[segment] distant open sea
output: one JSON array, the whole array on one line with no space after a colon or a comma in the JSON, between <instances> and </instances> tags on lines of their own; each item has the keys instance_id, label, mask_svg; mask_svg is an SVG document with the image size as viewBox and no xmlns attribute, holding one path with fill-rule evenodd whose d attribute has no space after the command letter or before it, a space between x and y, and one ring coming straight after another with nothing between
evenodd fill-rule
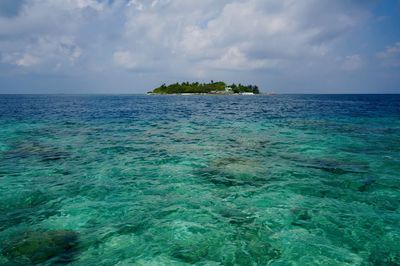
<instances>
[{"instance_id":1,"label":"distant open sea","mask_svg":"<svg viewBox=\"0 0 400 266\"><path fill-rule=\"evenodd\" d=\"M400 265L400 95L285 95L263 96L150 96L0 95L0 265L51 265L55 264L90 265Z\"/></svg>"}]
</instances>

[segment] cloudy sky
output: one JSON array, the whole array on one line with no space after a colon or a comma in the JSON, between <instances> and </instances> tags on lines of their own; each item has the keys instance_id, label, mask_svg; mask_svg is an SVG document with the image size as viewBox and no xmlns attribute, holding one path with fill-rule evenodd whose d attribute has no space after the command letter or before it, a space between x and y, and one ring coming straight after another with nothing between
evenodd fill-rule
<instances>
[{"instance_id":1,"label":"cloudy sky","mask_svg":"<svg viewBox=\"0 0 400 266\"><path fill-rule=\"evenodd\" d=\"M0 93L140 93L145 92L163 83L218 80L257 84L264 91L273 91L279 93L400 93L400 1L396 0L185 0L0 0Z\"/></svg>"}]
</instances>

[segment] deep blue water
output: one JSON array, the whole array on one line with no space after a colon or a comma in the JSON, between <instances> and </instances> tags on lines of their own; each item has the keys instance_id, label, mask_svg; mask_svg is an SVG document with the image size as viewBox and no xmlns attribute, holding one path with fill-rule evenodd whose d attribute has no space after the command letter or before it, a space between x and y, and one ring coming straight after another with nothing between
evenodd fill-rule
<instances>
[{"instance_id":1,"label":"deep blue water","mask_svg":"<svg viewBox=\"0 0 400 266\"><path fill-rule=\"evenodd\" d=\"M263 96L155 96L133 95L110 96L76 95L0 95L0 265L21 265L66 263L75 265L176 265L400 265L400 95L285 95Z\"/></svg>"}]
</instances>

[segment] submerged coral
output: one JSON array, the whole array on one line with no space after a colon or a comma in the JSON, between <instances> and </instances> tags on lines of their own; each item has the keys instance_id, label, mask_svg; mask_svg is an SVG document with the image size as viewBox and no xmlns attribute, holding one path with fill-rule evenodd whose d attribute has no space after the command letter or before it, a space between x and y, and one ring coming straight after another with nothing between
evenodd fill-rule
<instances>
[{"instance_id":1,"label":"submerged coral","mask_svg":"<svg viewBox=\"0 0 400 266\"><path fill-rule=\"evenodd\" d=\"M60 230L61 231L39 231L27 232L21 235L16 236L6 241L3 245L2 254L14 263L25 264L33 263L34 264L41 263L53 258L61 262L68 262L73 260L73 257L77 247L78 241L78 236L77 232Z\"/></svg>"}]
</instances>

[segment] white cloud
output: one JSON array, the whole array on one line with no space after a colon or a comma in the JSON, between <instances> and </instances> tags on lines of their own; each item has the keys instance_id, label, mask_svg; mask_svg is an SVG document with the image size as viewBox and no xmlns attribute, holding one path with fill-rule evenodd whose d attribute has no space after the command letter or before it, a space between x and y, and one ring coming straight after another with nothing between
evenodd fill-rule
<instances>
[{"instance_id":1,"label":"white cloud","mask_svg":"<svg viewBox=\"0 0 400 266\"><path fill-rule=\"evenodd\" d=\"M95 0L70 0L68 1L72 3L70 4L75 4L80 8L84 8L89 7L94 9L98 11L100 11L104 9L105 7L105 3L102 3Z\"/></svg>"},{"instance_id":2,"label":"white cloud","mask_svg":"<svg viewBox=\"0 0 400 266\"><path fill-rule=\"evenodd\" d=\"M158 1L148 2L136 0L129 2L128 7L135 7L126 11L126 22L122 34L123 49L133 54L147 55L148 61L154 61L155 56L160 64L167 65L171 62L186 62L194 68L222 68L247 71L254 69L281 67L284 60L287 64L292 60L316 60L329 54L331 47L331 41L338 38L367 17L365 10L351 9L347 11L340 7L339 3L326 3L322 4L318 1L301 2L286 0L277 2L256 0L242 1L222 1L217 4L213 4L209 1L200 2L188 1ZM341 12L328 12L320 16L321 9L331 10L337 8ZM180 71L185 74L187 64ZM309 16L319 17L314 22Z\"/></svg>"},{"instance_id":3,"label":"white cloud","mask_svg":"<svg viewBox=\"0 0 400 266\"><path fill-rule=\"evenodd\" d=\"M127 5L128 7L133 6L139 11L143 11L144 10L144 6L140 1L136 0L130 0Z\"/></svg>"},{"instance_id":4,"label":"white cloud","mask_svg":"<svg viewBox=\"0 0 400 266\"><path fill-rule=\"evenodd\" d=\"M323 4L315 0L303 2L289 0L277 1L250 0L246 1L211 1L155 0L151 1L135 0L117 0L108 5L106 1L88 0L68 0L64 1L44 0L33 0L26 4L18 18L11 19L1 18L6 26L0 29L0 35L14 34L18 46L1 47L5 52L20 53L33 45L28 44L36 41L42 50L48 49L47 54L43 51L40 55L45 63L56 52L62 61L62 55L72 61L76 61L85 53L93 53L86 58L116 62L117 66L124 66L129 69L133 67L133 61L124 58L142 58L142 62L150 62L154 66L157 61L160 65L168 65L174 62L185 62L193 67L204 66L219 68L225 65L232 66L236 71L275 66L270 62L298 60L307 56L307 60L313 60L328 54L330 50L330 40L337 38L344 32L355 25L365 17L365 12L354 9L347 11L340 6L340 2ZM75 40L90 48L84 51L73 43ZM177 64L172 64L175 72L179 72ZM89 12L85 9L90 9L97 13ZM309 18L316 15L315 21ZM107 53L109 58L104 58Z\"/></svg>"},{"instance_id":5,"label":"white cloud","mask_svg":"<svg viewBox=\"0 0 400 266\"><path fill-rule=\"evenodd\" d=\"M23 67L34 67L36 71L42 71L46 68L46 71L53 70L63 71L73 66L82 54L82 49L77 45L72 37L66 36L42 36L33 42L21 47L16 51L5 53L3 51L3 62Z\"/></svg>"},{"instance_id":6,"label":"white cloud","mask_svg":"<svg viewBox=\"0 0 400 266\"><path fill-rule=\"evenodd\" d=\"M17 66L28 67L37 64L39 62L38 58L35 57L29 54L24 54L24 55L16 60L15 63Z\"/></svg>"},{"instance_id":7,"label":"white cloud","mask_svg":"<svg viewBox=\"0 0 400 266\"><path fill-rule=\"evenodd\" d=\"M350 71L354 71L360 69L363 65L363 61L362 57L358 54L353 54L355 55L350 55L345 57L342 65L344 70Z\"/></svg>"},{"instance_id":8,"label":"white cloud","mask_svg":"<svg viewBox=\"0 0 400 266\"><path fill-rule=\"evenodd\" d=\"M386 47L386 49L384 51L377 53L377 57L381 62L384 66L389 67L400 67L400 42L398 42L388 47Z\"/></svg>"},{"instance_id":9,"label":"white cloud","mask_svg":"<svg viewBox=\"0 0 400 266\"><path fill-rule=\"evenodd\" d=\"M398 42L393 45L386 48L386 50L378 53L377 56L382 59L388 59L398 56L400 53L400 42Z\"/></svg>"},{"instance_id":10,"label":"white cloud","mask_svg":"<svg viewBox=\"0 0 400 266\"><path fill-rule=\"evenodd\" d=\"M116 65L124 68L131 69L132 69L138 66L138 64L136 60L132 54L128 51L116 51L113 56L114 61Z\"/></svg>"}]
</instances>

